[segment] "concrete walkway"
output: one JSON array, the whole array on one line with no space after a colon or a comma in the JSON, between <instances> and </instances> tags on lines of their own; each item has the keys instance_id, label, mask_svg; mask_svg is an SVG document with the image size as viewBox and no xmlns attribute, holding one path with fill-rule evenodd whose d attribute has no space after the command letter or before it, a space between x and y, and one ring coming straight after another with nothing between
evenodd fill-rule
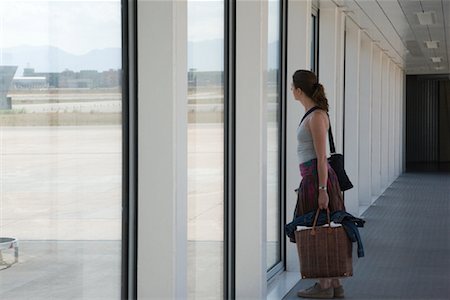
<instances>
[{"instance_id":1,"label":"concrete walkway","mask_svg":"<svg viewBox=\"0 0 450 300\"><path fill-rule=\"evenodd\" d=\"M365 257L357 259L354 249L354 276L343 280L346 299L450 299L450 173L405 173L398 178L373 205L367 209L363 216L367 221L365 227L360 230L364 245ZM313 284L315 280L301 280L284 299L301 299L296 296L297 291Z\"/></svg>"}]
</instances>

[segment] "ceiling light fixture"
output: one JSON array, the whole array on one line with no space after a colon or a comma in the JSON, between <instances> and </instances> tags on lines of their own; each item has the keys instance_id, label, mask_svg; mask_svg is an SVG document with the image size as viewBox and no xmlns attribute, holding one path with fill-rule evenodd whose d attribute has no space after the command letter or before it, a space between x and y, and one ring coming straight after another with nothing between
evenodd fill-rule
<instances>
[{"instance_id":1,"label":"ceiling light fixture","mask_svg":"<svg viewBox=\"0 0 450 300\"><path fill-rule=\"evenodd\" d=\"M425 41L426 47L430 49L435 49L439 47L439 41Z\"/></svg>"},{"instance_id":2,"label":"ceiling light fixture","mask_svg":"<svg viewBox=\"0 0 450 300\"><path fill-rule=\"evenodd\" d=\"M416 13L418 20L420 25L432 25L436 23L436 15L434 11L429 11L427 12L422 12Z\"/></svg>"},{"instance_id":3,"label":"ceiling light fixture","mask_svg":"<svg viewBox=\"0 0 450 300\"><path fill-rule=\"evenodd\" d=\"M442 61L442 57L430 57L433 62L436 63L440 63Z\"/></svg>"}]
</instances>

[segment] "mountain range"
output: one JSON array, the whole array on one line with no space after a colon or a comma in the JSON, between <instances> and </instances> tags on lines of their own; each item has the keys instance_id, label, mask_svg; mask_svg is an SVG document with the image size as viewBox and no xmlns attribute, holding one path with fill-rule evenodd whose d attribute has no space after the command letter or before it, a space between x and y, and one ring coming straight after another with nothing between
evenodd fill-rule
<instances>
[{"instance_id":1,"label":"mountain range","mask_svg":"<svg viewBox=\"0 0 450 300\"><path fill-rule=\"evenodd\" d=\"M212 39L203 41L189 42L188 45L188 68L194 68L198 71L223 71L223 52L224 46L223 39ZM269 43L268 50L268 65L269 69L273 69L278 67L278 61L279 57L277 52L279 44L277 42Z\"/></svg>"},{"instance_id":2,"label":"mountain range","mask_svg":"<svg viewBox=\"0 0 450 300\"><path fill-rule=\"evenodd\" d=\"M17 47L3 48L0 52L0 65L17 65L18 69L15 76L22 76L24 68L34 68L36 72L61 72L67 69L74 71L87 70L92 70L103 71L111 69L120 69L122 63L121 58L122 53L121 48L115 48L95 49L85 54L81 55L73 54L53 46L32 46L25 45ZM223 71L223 39L213 39L211 40L197 41L188 43L188 68L194 68L198 71ZM278 43L269 43L269 68L273 68L277 66L277 55L272 55L277 52Z\"/></svg>"},{"instance_id":3,"label":"mountain range","mask_svg":"<svg viewBox=\"0 0 450 300\"><path fill-rule=\"evenodd\" d=\"M75 71L86 70L94 70L103 71L111 69L117 69L121 68L121 48L115 48L96 49L82 55L77 55L69 53L59 48L51 46L17 46L19 47L5 48L0 52L2 56L0 62L4 65L17 65L18 69L15 76L22 76L23 72L23 68L34 68L36 72L60 72L67 69Z\"/></svg>"}]
</instances>

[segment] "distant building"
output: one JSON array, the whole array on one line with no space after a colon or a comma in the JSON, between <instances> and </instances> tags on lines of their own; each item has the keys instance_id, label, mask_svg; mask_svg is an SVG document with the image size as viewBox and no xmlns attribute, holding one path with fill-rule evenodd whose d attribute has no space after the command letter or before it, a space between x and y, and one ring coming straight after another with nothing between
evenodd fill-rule
<instances>
[{"instance_id":1,"label":"distant building","mask_svg":"<svg viewBox=\"0 0 450 300\"><path fill-rule=\"evenodd\" d=\"M16 72L17 68L17 66L0 66L0 109L11 109L11 100L7 95L8 92L10 88L12 80Z\"/></svg>"},{"instance_id":2,"label":"distant building","mask_svg":"<svg viewBox=\"0 0 450 300\"><path fill-rule=\"evenodd\" d=\"M14 77L12 81L12 85L13 89L37 89L48 88L48 82L46 78L47 77Z\"/></svg>"},{"instance_id":3,"label":"distant building","mask_svg":"<svg viewBox=\"0 0 450 300\"><path fill-rule=\"evenodd\" d=\"M103 72L99 74L100 79L99 82L99 87L119 87L123 84L121 84L122 80L122 70L115 70L111 69L107 71L103 71Z\"/></svg>"},{"instance_id":4,"label":"distant building","mask_svg":"<svg viewBox=\"0 0 450 300\"><path fill-rule=\"evenodd\" d=\"M108 88L121 87L122 77L122 70L115 70L111 69L106 71L100 72L96 70L80 70L80 72L75 72L68 69L60 73L52 72L35 72L35 68L24 68L23 75L14 86L15 89L24 89L31 88L32 84L35 84L35 88ZM44 78L46 84L42 84L42 78ZM28 80L24 78L30 78Z\"/></svg>"},{"instance_id":5,"label":"distant building","mask_svg":"<svg viewBox=\"0 0 450 300\"><path fill-rule=\"evenodd\" d=\"M44 77L46 78L47 86L51 88L55 88L59 87L59 79L60 73L54 72L42 72L36 73L34 68L24 68L23 75L23 77Z\"/></svg>"},{"instance_id":6,"label":"distant building","mask_svg":"<svg viewBox=\"0 0 450 300\"><path fill-rule=\"evenodd\" d=\"M24 68L23 72L23 76L26 77L31 77L35 76L35 72L34 68Z\"/></svg>"},{"instance_id":7,"label":"distant building","mask_svg":"<svg viewBox=\"0 0 450 300\"><path fill-rule=\"evenodd\" d=\"M196 70L195 68L190 68L188 72L188 86L195 86L197 85Z\"/></svg>"},{"instance_id":8,"label":"distant building","mask_svg":"<svg viewBox=\"0 0 450 300\"><path fill-rule=\"evenodd\" d=\"M223 81L224 79L223 75L223 71L197 71L194 69L190 69L188 73L188 85L192 87L193 86L199 87L206 86L219 86L223 85Z\"/></svg>"}]
</instances>

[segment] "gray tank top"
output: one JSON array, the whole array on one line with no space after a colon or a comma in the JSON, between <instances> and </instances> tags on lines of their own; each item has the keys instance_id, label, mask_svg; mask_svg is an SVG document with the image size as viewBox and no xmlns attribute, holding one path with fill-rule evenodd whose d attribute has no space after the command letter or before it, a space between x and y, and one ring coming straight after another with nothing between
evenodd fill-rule
<instances>
[{"instance_id":1,"label":"gray tank top","mask_svg":"<svg viewBox=\"0 0 450 300\"><path fill-rule=\"evenodd\" d=\"M309 119L311 115L310 115L297 127L297 140L298 144L297 149L298 160L299 164L305 162L314 158L316 158L316 154L311 133L309 129L305 126Z\"/></svg>"},{"instance_id":2,"label":"gray tank top","mask_svg":"<svg viewBox=\"0 0 450 300\"><path fill-rule=\"evenodd\" d=\"M298 126L297 131L297 140L298 144L297 148L297 152L299 164L318 157L317 156L314 147L312 135L309 129L306 125L311 117L312 113L306 117L302 123ZM328 157L330 155L329 150L329 142L327 138L326 143L326 153Z\"/></svg>"}]
</instances>

